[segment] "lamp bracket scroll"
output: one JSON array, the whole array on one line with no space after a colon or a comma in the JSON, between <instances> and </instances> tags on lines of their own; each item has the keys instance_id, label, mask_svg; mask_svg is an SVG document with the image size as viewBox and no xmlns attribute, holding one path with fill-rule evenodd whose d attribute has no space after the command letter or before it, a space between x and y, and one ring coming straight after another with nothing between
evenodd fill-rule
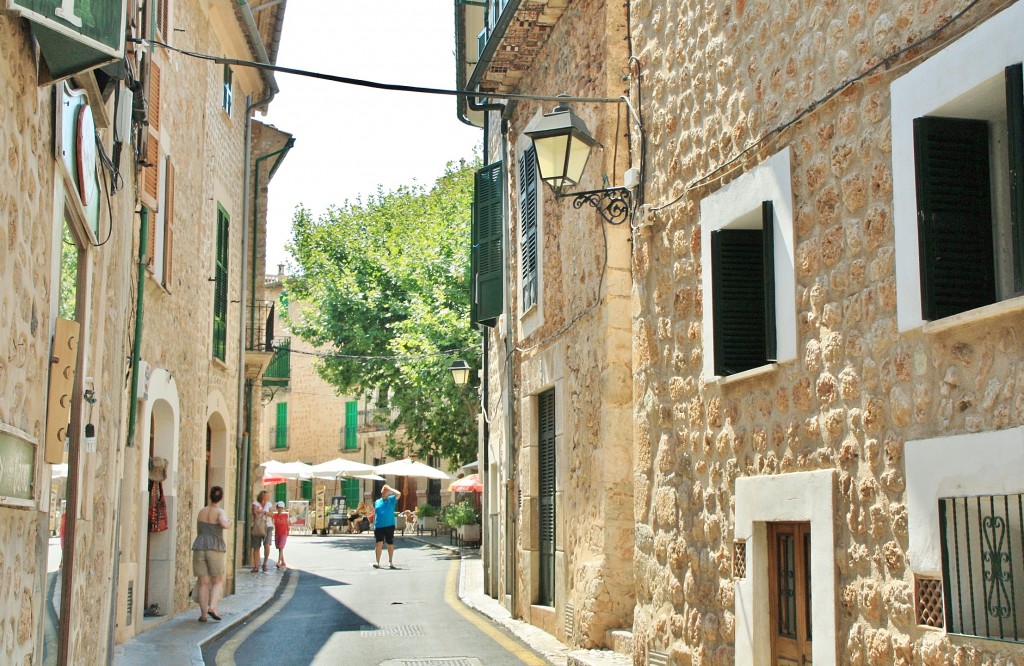
<instances>
[{"instance_id":1,"label":"lamp bracket scroll","mask_svg":"<svg viewBox=\"0 0 1024 666\"><path fill-rule=\"evenodd\" d=\"M619 225L629 219L632 211L633 197L631 190L624 187L615 187L606 189L564 194L559 194L558 198L573 197L573 207L578 210L587 204L595 208L604 220L613 225Z\"/></svg>"}]
</instances>

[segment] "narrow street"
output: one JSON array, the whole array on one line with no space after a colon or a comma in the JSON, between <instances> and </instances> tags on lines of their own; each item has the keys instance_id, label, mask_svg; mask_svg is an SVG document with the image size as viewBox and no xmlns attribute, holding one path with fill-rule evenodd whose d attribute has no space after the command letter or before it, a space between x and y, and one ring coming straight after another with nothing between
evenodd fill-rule
<instances>
[{"instance_id":1,"label":"narrow street","mask_svg":"<svg viewBox=\"0 0 1024 666\"><path fill-rule=\"evenodd\" d=\"M386 569L386 550L382 558L385 568L375 569L371 534L324 537L291 537L286 549L289 571L244 575L287 576L276 597L263 610L217 640L206 645L203 654L206 664L225 666L236 664L347 664L354 665L403 664L413 660L418 664L546 664L544 659L459 601L456 592L460 561L450 552L396 536L395 570Z\"/></svg>"}]
</instances>

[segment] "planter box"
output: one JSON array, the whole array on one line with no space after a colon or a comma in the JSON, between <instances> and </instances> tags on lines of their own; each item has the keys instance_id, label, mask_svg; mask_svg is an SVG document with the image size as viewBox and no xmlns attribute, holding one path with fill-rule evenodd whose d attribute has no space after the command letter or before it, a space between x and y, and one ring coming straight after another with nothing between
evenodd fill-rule
<instances>
[{"instance_id":1,"label":"planter box","mask_svg":"<svg viewBox=\"0 0 1024 666\"><path fill-rule=\"evenodd\" d=\"M471 524L469 525L460 525L458 528L458 536L461 543L479 543L481 540L481 526L478 524Z\"/></svg>"},{"instance_id":2,"label":"planter box","mask_svg":"<svg viewBox=\"0 0 1024 666\"><path fill-rule=\"evenodd\" d=\"M426 516L418 519L417 531L420 533L425 532L430 532L436 535L438 524L436 516Z\"/></svg>"}]
</instances>

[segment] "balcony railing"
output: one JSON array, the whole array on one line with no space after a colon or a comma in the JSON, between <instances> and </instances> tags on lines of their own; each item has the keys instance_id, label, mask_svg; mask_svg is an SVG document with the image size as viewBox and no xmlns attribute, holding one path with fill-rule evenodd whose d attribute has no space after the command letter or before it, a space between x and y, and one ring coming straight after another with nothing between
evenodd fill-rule
<instances>
[{"instance_id":1,"label":"balcony railing","mask_svg":"<svg viewBox=\"0 0 1024 666\"><path fill-rule=\"evenodd\" d=\"M391 412L385 409L375 408L376 409L359 410L359 430L364 432L367 431L375 431L388 430L392 416Z\"/></svg>"},{"instance_id":2,"label":"balcony railing","mask_svg":"<svg viewBox=\"0 0 1024 666\"><path fill-rule=\"evenodd\" d=\"M274 355L263 375L263 386L288 386L290 378L290 337L278 337L273 340L270 349L274 351Z\"/></svg>"},{"instance_id":3,"label":"balcony railing","mask_svg":"<svg viewBox=\"0 0 1024 666\"><path fill-rule=\"evenodd\" d=\"M288 449L288 427L279 428L273 426L270 430L269 444L271 449Z\"/></svg>"},{"instance_id":4,"label":"balcony railing","mask_svg":"<svg viewBox=\"0 0 1024 666\"><path fill-rule=\"evenodd\" d=\"M939 500L940 525L943 563L946 625L948 632L1024 643L1024 494L1010 494L969 497L943 498Z\"/></svg>"},{"instance_id":5,"label":"balcony railing","mask_svg":"<svg viewBox=\"0 0 1024 666\"><path fill-rule=\"evenodd\" d=\"M246 351L257 351L264 352L273 351L275 315L275 301L258 301L249 306L249 313L246 337Z\"/></svg>"}]
</instances>

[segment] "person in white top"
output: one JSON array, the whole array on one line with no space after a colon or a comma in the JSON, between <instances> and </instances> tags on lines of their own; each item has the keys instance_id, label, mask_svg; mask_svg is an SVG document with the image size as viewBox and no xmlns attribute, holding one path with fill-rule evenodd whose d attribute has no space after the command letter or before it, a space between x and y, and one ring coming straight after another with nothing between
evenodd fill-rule
<instances>
[{"instance_id":1,"label":"person in white top","mask_svg":"<svg viewBox=\"0 0 1024 666\"><path fill-rule=\"evenodd\" d=\"M272 512L273 514L273 505L268 499L268 494L267 490L261 490L251 505L252 521L262 520L266 526L265 533L262 537L251 535L252 560L253 564L251 572L255 573L259 571L260 563L259 551L262 545L264 552L262 567L263 572L267 572L271 546L274 542Z\"/></svg>"}]
</instances>

